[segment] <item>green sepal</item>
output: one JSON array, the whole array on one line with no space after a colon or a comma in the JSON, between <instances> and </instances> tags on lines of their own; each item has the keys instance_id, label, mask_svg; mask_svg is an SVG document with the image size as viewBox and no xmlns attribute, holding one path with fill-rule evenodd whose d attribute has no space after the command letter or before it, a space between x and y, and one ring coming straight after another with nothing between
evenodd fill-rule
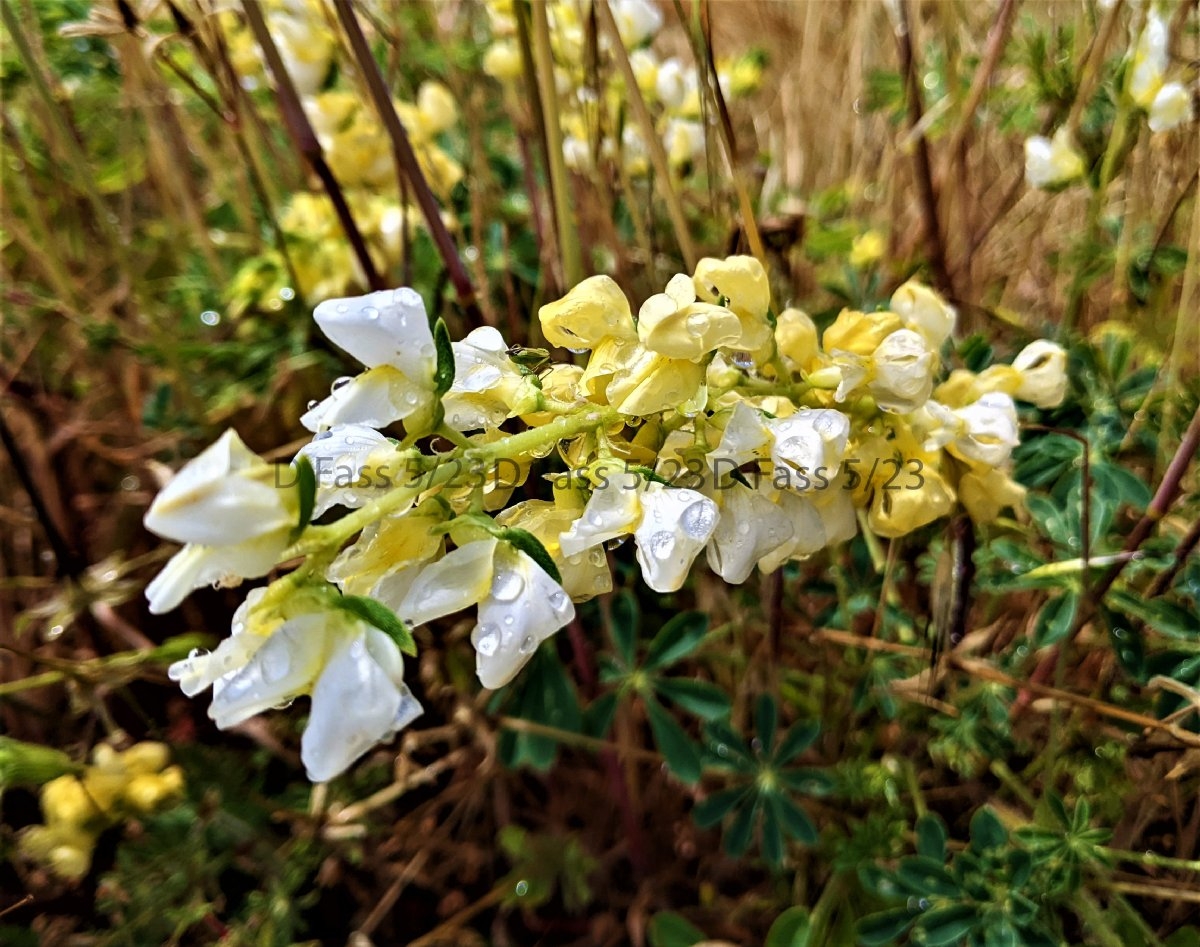
<instances>
[{"instance_id":1,"label":"green sepal","mask_svg":"<svg viewBox=\"0 0 1200 947\"><path fill-rule=\"evenodd\" d=\"M334 600L335 607L350 613L383 632L397 644L402 652L410 656L416 656L417 652L416 645L410 629L391 609L374 599L361 596L342 596Z\"/></svg>"},{"instance_id":2,"label":"green sepal","mask_svg":"<svg viewBox=\"0 0 1200 947\"><path fill-rule=\"evenodd\" d=\"M314 468L306 456L301 456L293 464L296 474L296 480L299 496L299 508L297 524L293 531L292 537L293 541L300 536L310 523L315 505L317 486L317 480Z\"/></svg>"},{"instance_id":3,"label":"green sepal","mask_svg":"<svg viewBox=\"0 0 1200 947\"><path fill-rule=\"evenodd\" d=\"M562 582L561 573L543 544L531 533L526 530L514 527L503 528L497 535L500 539L508 543L527 555L539 566L557 583L561 586Z\"/></svg>"},{"instance_id":4,"label":"green sepal","mask_svg":"<svg viewBox=\"0 0 1200 947\"><path fill-rule=\"evenodd\" d=\"M450 335L444 319L439 318L434 325L433 334L436 352L435 387L435 393L439 398L449 391L454 381L455 375L454 355Z\"/></svg>"}]
</instances>

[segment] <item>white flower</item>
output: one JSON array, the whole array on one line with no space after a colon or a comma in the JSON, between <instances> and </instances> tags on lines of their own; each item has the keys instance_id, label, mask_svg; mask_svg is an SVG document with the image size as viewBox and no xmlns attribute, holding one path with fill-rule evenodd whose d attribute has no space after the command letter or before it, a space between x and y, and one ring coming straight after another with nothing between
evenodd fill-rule
<instances>
[{"instance_id":1,"label":"white flower","mask_svg":"<svg viewBox=\"0 0 1200 947\"><path fill-rule=\"evenodd\" d=\"M368 367L369 371L336 385L330 396L309 410L300 420L312 432L341 423L354 423L379 428L428 408L433 402L436 349L423 302L415 291L407 287L355 297L328 300L315 307L314 319L330 340Z\"/></svg>"},{"instance_id":2,"label":"white flower","mask_svg":"<svg viewBox=\"0 0 1200 947\"><path fill-rule=\"evenodd\" d=\"M656 90L658 98L668 110L678 109L696 86L697 82L694 71L685 68L677 58L672 57L663 62L658 70L656 78Z\"/></svg>"},{"instance_id":3,"label":"white flower","mask_svg":"<svg viewBox=\"0 0 1200 947\"><path fill-rule=\"evenodd\" d=\"M298 501L294 480L290 475L276 479L280 468L268 463L249 450L231 428L199 455L185 465L157 495L143 519L146 527L160 536L179 542L213 545L230 545L257 538L283 528L295 527L297 521Z\"/></svg>"},{"instance_id":4,"label":"white flower","mask_svg":"<svg viewBox=\"0 0 1200 947\"><path fill-rule=\"evenodd\" d=\"M313 467L318 487L312 516L316 518L333 506L340 505L353 509L361 506L381 489L388 487L400 472L394 460L392 443L378 431L364 425L339 425L317 434L312 441L298 452L297 459L304 456Z\"/></svg>"},{"instance_id":5,"label":"white flower","mask_svg":"<svg viewBox=\"0 0 1200 947\"><path fill-rule=\"evenodd\" d=\"M209 715L221 729L231 728L258 714L309 693L313 698L309 718L301 743L301 756L309 779L318 783L334 778L377 743L386 741L423 712L403 681L403 659L395 642L382 632L344 614L310 613L293 617L264 635L238 629L246 614L239 609L233 635L212 654L196 653L170 667L167 674L190 696L211 684L214 693Z\"/></svg>"},{"instance_id":6,"label":"white flower","mask_svg":"<svg viewBox=\"0 0 1200 947\"><path fill-rule=\"evenodd\" d=\"M519 368L507 354L508 346L496 328L484 326L474 329L461 341L452 344L455 363L455 379L450 389L442 398L447 425L456 430L467 431L495 427L514 414L523 413L536 406L536 392L526 381Z\"/></svg>"},{"instance_id":7,"label":"white flower","mask_svg":"<svg viewBox=\"0 0 1200 947\"><path fill-rule=\"evenodd\" d=\"M540 644L573 619L575 607L561 586L527 554L494 537L469 542L422 569L398 609L400 616L416 626L478 603L478 621L471 635L477 658L477 674L483 687L493 689L506 685L529 660Z\"/></svg>"},{"instance_id":8,"label":"white flower","mask_svg":"<svg viewBox=\"0 0 1200 947\"><path fill-rule=\"evenodd\" d=\"M1027 182L1033 187L1043 189L1054 188L1068 183L1082 176L1085 170L1084 160L1075 148L1068 129L1064 126L1056 131L1052 139L1034 135L1025 141L1025 173Z\"/></svg>"},{"instance_id":9,"label":"white flower","mask_svg":"<svg viewBox=\"0 0 1200 947\"><path fill-rule=\"evenodd\" d=\"M685 580L692 564L715 530L719 517L718 505L697 491L684 488L670 488L656 482L643 483L635 474L623 474L607 478L593 493L581 516L560 538L561 550L570 557L612 539L633 533L637 547L637 557L645 581L654 590L664 592L679 590Z\"/></svg>"},{"instance_id":10,"label":"white flower","mask_svg":"<svg viewBox=\"0 0 1200 947\"><path fill-rule=\"evenodd\" d=\"M670 164L675 169L691 162L698 162L704 157L706 144L704 128L700 123L689 119L670 118L663 133L663 146Z\"/></svg>"},{"instance_id":11,"label":"white flower","mask_svg":"<svg viewBox=\"0 0 1200 947\"><path fill-rule=\"evenodd\" d=\"M948 446L948 450L961 459L992 467L999 467L1008 460L1012 450L1019 442L1017 416L1012 397L1002 392L992 392L982 396L974 403L953 412L959 423L959 434Z\"/></svg>"},{"instance_id":12,"label":"white flower","mask_svg":"<svg viewBox=\"0 0 1200 947\"><path fill-rule=\"evenodd\" d=\"M1168 63L1168 27L1166 22L1156 10L1150 8L1147 12L1147 20L1134 51L1132 65L1129 75L1128 88L1131 97L1137 105L1148 109L1161 88Z\"/></svg>"},{"instance_id":13,"label":"white flower","mask_svg":"<svg viewBox=\"0 0 1200 947\"><path fill-rule=\"evenodd\" d=\"M204 585L265 575L277 562L299 520L299 496L293 471L265 462L247 448L232 429L181 469L155 499L143 520L148 529L164 537L186 544L145 589L151 612L157 614L174 609L189 592Z\"/></svg>"},{"instance_id":14,"label":"white flower","mask_svg":"<svg viewBox=\"0 0 1200 947\"><path fill-rule=\"evenodd\" d=\"M614 0L611 7L620 38L627 47L636 47L653 38L662 25L662 14L656 5L650 0Z\"/></svg>"},{"instance_id":15,"label":"white flower","mask_svg":"<svg viewBox=\"0 0 1200 947\"><path fill-rule=\"evenodd\" d=\"M790 524L791 538L764 556L759 562L759 569L765 573L772 572L791 559L802 559L814 554L826 546L827 539L821 515L814 499L827 491L802 496L791 491L782 490L776 498L778 522Z\"/></svg>"},{"instance_id":16,"label":"white flower","mask_svg":"<svg viewBox=\"0 0 1200 947\"><path fill-rule=\"evenodd\" d=\"M721 507L719 520L707 548L707 558L710 567L728 583L739 584L746 581L756 564L794 539L794 524L782 515L778 505L760 491L735 482L717 492Z\"/></svg>"},{"instance_id":17,"label":"white flower","mask_svg":"<svg viewBox=\"0 0 1200 947\"><path fill-rule=\"evenodd\" d=\"M918 332L932 349L937 350L953 331L956 319L956 310L931 289L910 279L892 294L889 309L903 319L907 328Z\"/></svg>"},{"instance_id":18,"label":"white flower","mask_svg":"<svg viewBox=\"0 0 1200 947\"><path fill-rule=\"evenodd\" d=\"M1175 82L1163 84L1150 105L1148 123L1152 132L1167 131L1190 120L1192 116L1192 96L1182 84Z\"/></svg>"},{"instance_id":19,"label":"white flower","mask_svg":"<svg viewBox=\"0 0 1200 947\"><path fill-rule=\"evenodd\" d=\"M879 408L888 412L907 413L921 406L929 398L933 385L933 375L937 359L927 346L925 337L910 329L901 329L892 333L884 339L872 354L873 376L868 387Z\"/></svg>"},{"instance_id":20,"label":"white flower","mask_svg":"<svg viewBox=\"0 0 1200 947\"><path fill-rule=\"evenodd\" d=\"M785 418L766 418L754 408L740 401L734 408L716 449L708 454L714 469L720 469L720 460L737 466L769 457L776 468L776 484L802 492L821 488L820 478L833 479L839 471L849 437L850 424L847 416L833 409L803 409Z\"/></svg>"},{"instance_id":21,"label":"white flower","mask_svg":"<svg viewBox=\"0 0 1200 947\"><path fill-rule=\"evenodd\" d=\"M1043 408L1057 407L1064 400L1068 385L1066 352L1060 345L1047 340L1037 340L1024 348L1013 361L1012 367L1019 372L1020 384L1014 393L1015 397Z\"/></svg>"}]
</instances>

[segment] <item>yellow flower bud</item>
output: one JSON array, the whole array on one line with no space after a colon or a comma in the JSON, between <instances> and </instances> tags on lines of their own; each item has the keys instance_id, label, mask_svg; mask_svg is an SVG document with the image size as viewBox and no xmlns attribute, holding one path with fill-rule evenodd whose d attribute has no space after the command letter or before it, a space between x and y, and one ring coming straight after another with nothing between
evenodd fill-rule
<instances>
[{"instance_id":1,"label":"yellow flower bud","mask_svg":"<svg viewBox=\"0 0 1200 947\"><path fill-rule=\"evenodd\" d=\"M82 825L100 815L97 805L82 782L76 777L67 775L59 777L45 784L41 791L41 806L47 822Z\"/></svg>"},{"instance_id":2,"label":"yellow flower bud","mask_svg":"<svg viewBox=\"0 0 1200 947\"><path fill-rule=\"evenodd\" d=\"M171 774L145 774L134 776L126 786L124 795L127 802L137 812L145 814L150 813L161 807L163 803L179 793L182 788L182 774L177 767L171 767Z\"/></svg>"},{"instance_id":3,"label":"yellow flower bud","mask_svg":"<svg viewBox=\"0 0 1200 947\"><path fill-rule=\"evenodd\" d=\"M131 776L136 775L160 772L167 764L169 760L169 748L163 743L146 741L136 744L120 754L118 758L120 763Z\"/></svg>"},{"instance_id":4,"label":"yellow flower bud","mask_svg":"<svg viewBox=\"0 0 1200 947\"><path fill-rule=\"evenodd\" d=\"M428 80L422 83L418 91L417 106L419 117L419 129L426 135L432 137L452 127L458 121L458 112L456 104L449 90L439 82Z\"/></svg>"},{"instance_id":5,"label":"yellow flower bud","mask_svg":"<svg viewBox=\"0 0 1200 947\"><path fill-rule=\"evenodd\" d=\"M724 259L704 258L699 261L693 278L698 298L715 302L721 297L728 298L728 308L736 314L741 324L741 334L737 341L729 346L741 351L758 352L771 342L771 328L766 319L770 304L770 288L767 273L761 262L752 256L736 255Z\"/></svg>"},{"instance_id":6,"label":"yellow flower bud","mask_svg":"<svg viewBox=\"0 0 1200 947\"><path fill-rule=\"evenodd\" d=\"M616 282L607 276L600 275L585 279L559 300L542 306L538 313L544 335L551 344L571 349L595 349L604 339L631 340L637 338L628 301Z\"/></svg>"},{"instance_id":7,"label":"yellow flower bud","mask_svg":"<svg viewBox=\"0 0 1200 947\"><path fill-rule=\"evenodd\" d=\"M775 340L780 354L797 368L804 369L811 363L818 353L818 335L816 327L812 320L806 313L794 308L788 308L779 314L775 331Z\"/></svg>"}]
</instances>

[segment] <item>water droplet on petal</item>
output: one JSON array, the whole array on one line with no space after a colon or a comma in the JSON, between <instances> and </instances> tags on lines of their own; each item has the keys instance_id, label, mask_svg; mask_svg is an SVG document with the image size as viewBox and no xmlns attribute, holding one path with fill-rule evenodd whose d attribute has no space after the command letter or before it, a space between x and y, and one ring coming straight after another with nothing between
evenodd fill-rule
<instances>
[{"instance_id":1,"label":"water droplet on petal","mask_svg":"<svg viewBox=\"0 0 1200 947\"><path fill-rule=\"evenodd\" d=\"M525 582L519 573L511 569L498 569L494 575L491 591L491 595L495 600L505 602L515 600L525 590Z\"/></svg>"},{"instance_id":2,"label":"water droplet on petal","mask_svg":"<svg viewBox=\"0 0 1200 947\"><path fill-rule=\"evenodd\" d=\"M698 500L684 509L681 515L680 524L684 532L693 539L703 540L710 534L716 522L717 512L714 504L707 500Z\"/></svg>"},{"instance_id":3,"label":"water droplet on petal","mask_svg":"<svg viewBox=\"0 0 1200 947\"><path fill-rule=\"evenodd\" d=\"M498 649L500 642L500 635L499 630L494 624L479 625L473 637L473 644L480 655L487 657L494 655Z\"/></svg>"},{"instance_id":4,"label":"water droplet on petal","mask_svg":"<svg viewBox=\"0 0 1200 947\"><path fill-rule=\"evenodd\" d=\"M675 546L675 539L672 533L664 530L653 533L648 542L649 550L654 557L661 560L667 559L673 553Z\"/></svg>"},{"instance_id":5,"label":"water droplet on petal","mask_svg":"<svg viewBox=\"0 0 1200 947\"><path fill-rule=\"evenodd\" d=\"M351 376L342 376L334 380L331 386L331 391L335 392L343 388L353 380Z\"/></svg>"},{"instance_id":6,"label":"water droplet on petal","mask_svg":"<svg viewBox=\"0 0 1200 947\"><path fill-rule=\"evenodd\" d=\"M379 309L373 306L369 306L364 309L363 312L364 317L372 321L378 320L380 313Z\"/></svg>"},{"instance_id":7,"label":"water droplet on petal","mask_svg":"<svg viewBox=\"0 0 1200 947\"><path fill-rule=\"evenodd\" d=\"M260 654L262 680L267 684L278 682L290 671L291 659L287 651L280 648L263 648Z\"/></svg>"},{"instance_id":8,"label":"water droplet on petal","mask_svg":"<svg viewBox=\"0 0 1200 947\"><path fill-rule=\"evenodd\" d=\"M738 368L744 370L748 370L754 367L754 361L750 353L739 351L733 353L732 360L734 365Z\"/></svg>"},{"instance_id":9,"label":"water droplet on petal","mask_svg":"<svg viewBox=\"0 0 1200 947\"><path fill-rule=\"evenodd\" d=\"M524 655L532 654L537 647L538 642L533 635L526 635L520 643L519 649L520 653Z\"/></svg>"},{"instance_id":10,"label":"water droplet on petal","mask_svg":"<svg viewBox=\"0 0 1200 947\"><path fill-rule=\"evenodd\" d=\"M311 411L318 406L319 402L315 400L310 400L307 404L307 410Z\"/></svg>"}]
</instances>

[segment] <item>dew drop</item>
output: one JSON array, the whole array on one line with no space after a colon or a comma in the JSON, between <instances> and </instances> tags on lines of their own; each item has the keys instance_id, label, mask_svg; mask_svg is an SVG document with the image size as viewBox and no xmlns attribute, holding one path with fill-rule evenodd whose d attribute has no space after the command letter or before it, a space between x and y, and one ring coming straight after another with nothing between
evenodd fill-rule
<instances>
[{"instance_id":1,"label":"dew drop","mask_svg":"<svg viewBox=\"0 0 1200 947\"><path fill-rule=\"evenodd\" d=\"M331 429L318 432L314 437L314 440L323 440L333 437Z\"/></svg>"},{"instance_id":2,"label":"dew drop","mask_svg":"<svg viewBox=\"0 0 1200 947\"><path fill-rule=\"evenodd\" d=\"M695 337L700 337L703 333L706 326L706 320L705 316L699 313L693 313L686 318L685 323L687 329L690 334Z\"/></svg>"},{"instance_id":3,"label":"dew drop","mask_svg":"<svg viewBox=\"0 0 1200 947\"><path fill-rule=\"evenodd\" d=\"M480 655L487 657L494 655L498 649L500 642L500 635L499 630L495 625L487 624L478 626L475 635L474 646Z\"/></svg>"},{"instance_id":4,"label":"dew drop","mask_svg":"<svg viewBox=\"0 0 1200 947\"><path fill-rule=\"evenodd\" d=\"M741 536L748 536L752 529L748 523L742 522L737 525L736 532ZM769 537L774 534L768 533Z\"/></svg>"},{"instance_id":5,"label":"dew drop","mask_svg":"<svg viewBox=\"0 0 1200 947\"><path fill-rule=\"evenodd\" d=\"M122 479L120 484L122 491L132 491L137 489L140 485L139 479L133 475L128 475Z\"/></svg>"},{"instance_id":6,"label":"dew drop","mask_svg":"<svg viewBox=\"0 0 1200 947\"><path fill-rule=\"evenodd\" d=\"M550 595L549 600L552 607L556 610L561 610L566 604L566 595L561 591L555 591Z\"/></svg>"},{"instance_id":7,"label":"dew drop","mask_svg":"<svg viewBox=\"0 0 1200 947\"><path fill-rule=\"evenodd\" d=\"M515 600L525 590L525 582L519 573L510 569L496 570L493 580L491 591L491 596L498 601L506 602Z\"/></svg>"},{"instance_id":8,"label":"dew drop","mask_svg":"<svg viewBox=\"0 0 1200 947\"><path fill-rule=\"evenodd\" d=\"M664 530L653 533L648 542L650 553L657 559L664 560L668 558L674 550L675 546L675 537L669 532Z\"/></svg>"},{"instance_id":9,"label":"dew drop","mask_svg":"<svg viewBox=\"0 0 1200 947\"><path fill-rule=\"evenodd\" d=\"M282 649L268 649L264 648L261 652L261 672L263 681L269 684L279 682L290 670L291 658L287 651Z\"/></svg>"},{"instance_id":10,"label":"dew drop","mask_svg":"<svg viewBox=\"0 0 1200 947\"><path fill-rule=\"evenodd\" d=\"M710 534L715 524L717 515L715 507L711 502L704 500L698 500L684 509L681 515L680 524L684 532L693 539L703 540Z\"/></svg>"},{"instance_id":11,"label":"dew drop","mask_svg":"<svg viewBox=\"0 0 1200 947\"><path fill-rule=\"evenodd\" d=\"M351 376L342 376L336 379L335 379L331 386L331 391L335 392L347 386L353 380Z\"/></svg>"},{"instance_id":12,"label":"dew drop","mask_svg":"<svg viewBox=\"0 0 1200 947\"><path fill-rule=\"evenodd\" d=\"M378 320L380 313L379 309L373 306L369 306L364 309L363 312L364 317L369 320L374 321Z\"/></svg>"},{"instance_id":13,"label":"dew drop","mask_svg":"<svg viewBox=\"0 0 1200 947\"><path fill-rule=\"evenodd\" d=\"M319 403L316 399L310 400L307 404L307 410L311 411L317 407Z\"/></svg>"},{"instance_id":14,"label":"dew drop","mask_svg":"<svg viewBox=\"0 0 1200 947\"><path fill-rule=\"evenodd\" d=\"M537 641L533 635L526 635L522 640L519 646L520 653L524 655L532 654L537 647Z\"/></svg>"},{"instance_id":15,"label":"dew drop","mask_svg":"<svg viewBox=\"0 0 1200 947\"><path fill-rule=\"evenodd\" d=\"M523 880L516 882L515 889L516 896L525 896L528 891L528 883Z\"/></svg>"},{"instance_id":16,"label":"dew drop","mask_svg":"<svg viewBox=\"0 0 1200 947\"><path fill-rule=\"evenodd\" d=\"M575 355L581 355L586 354L589 350L586 348L568 348L568 352Z\"/></svg>"},{"instance_id":17,"label":"dew drop","mask_svg":"<svg viewBox=\"0 0 1200 947\"><path fill-rule=\"evenodd\" d=\"M738 368L744 370L748 370L754 367L754 361L751 355L747 352L738 351L733 353L732 360L733 364Z\"/></svg>"},{"instance_id":18,"label":"dew drop","mask_svg":"<svg viewBox=\"0 0 1200 947\"><path fill-rule=\"evenodd\" d=\"M279 297L285 301L289 301L295 298L295 292L293 288L284 286L286 287L281 288L279 292Z\"/></svg>"},{"instance_id":19,"label":"dew drop","mask_svg":"<svg viewBox=\"0 0 1200 947\"><path fill-rule=\"evenodd\" d=\"M61 637L65 630L64 626L60 624L57 624L48 629L44 636L48 640L55 640Z\"/></svg>"}]
</instances>

